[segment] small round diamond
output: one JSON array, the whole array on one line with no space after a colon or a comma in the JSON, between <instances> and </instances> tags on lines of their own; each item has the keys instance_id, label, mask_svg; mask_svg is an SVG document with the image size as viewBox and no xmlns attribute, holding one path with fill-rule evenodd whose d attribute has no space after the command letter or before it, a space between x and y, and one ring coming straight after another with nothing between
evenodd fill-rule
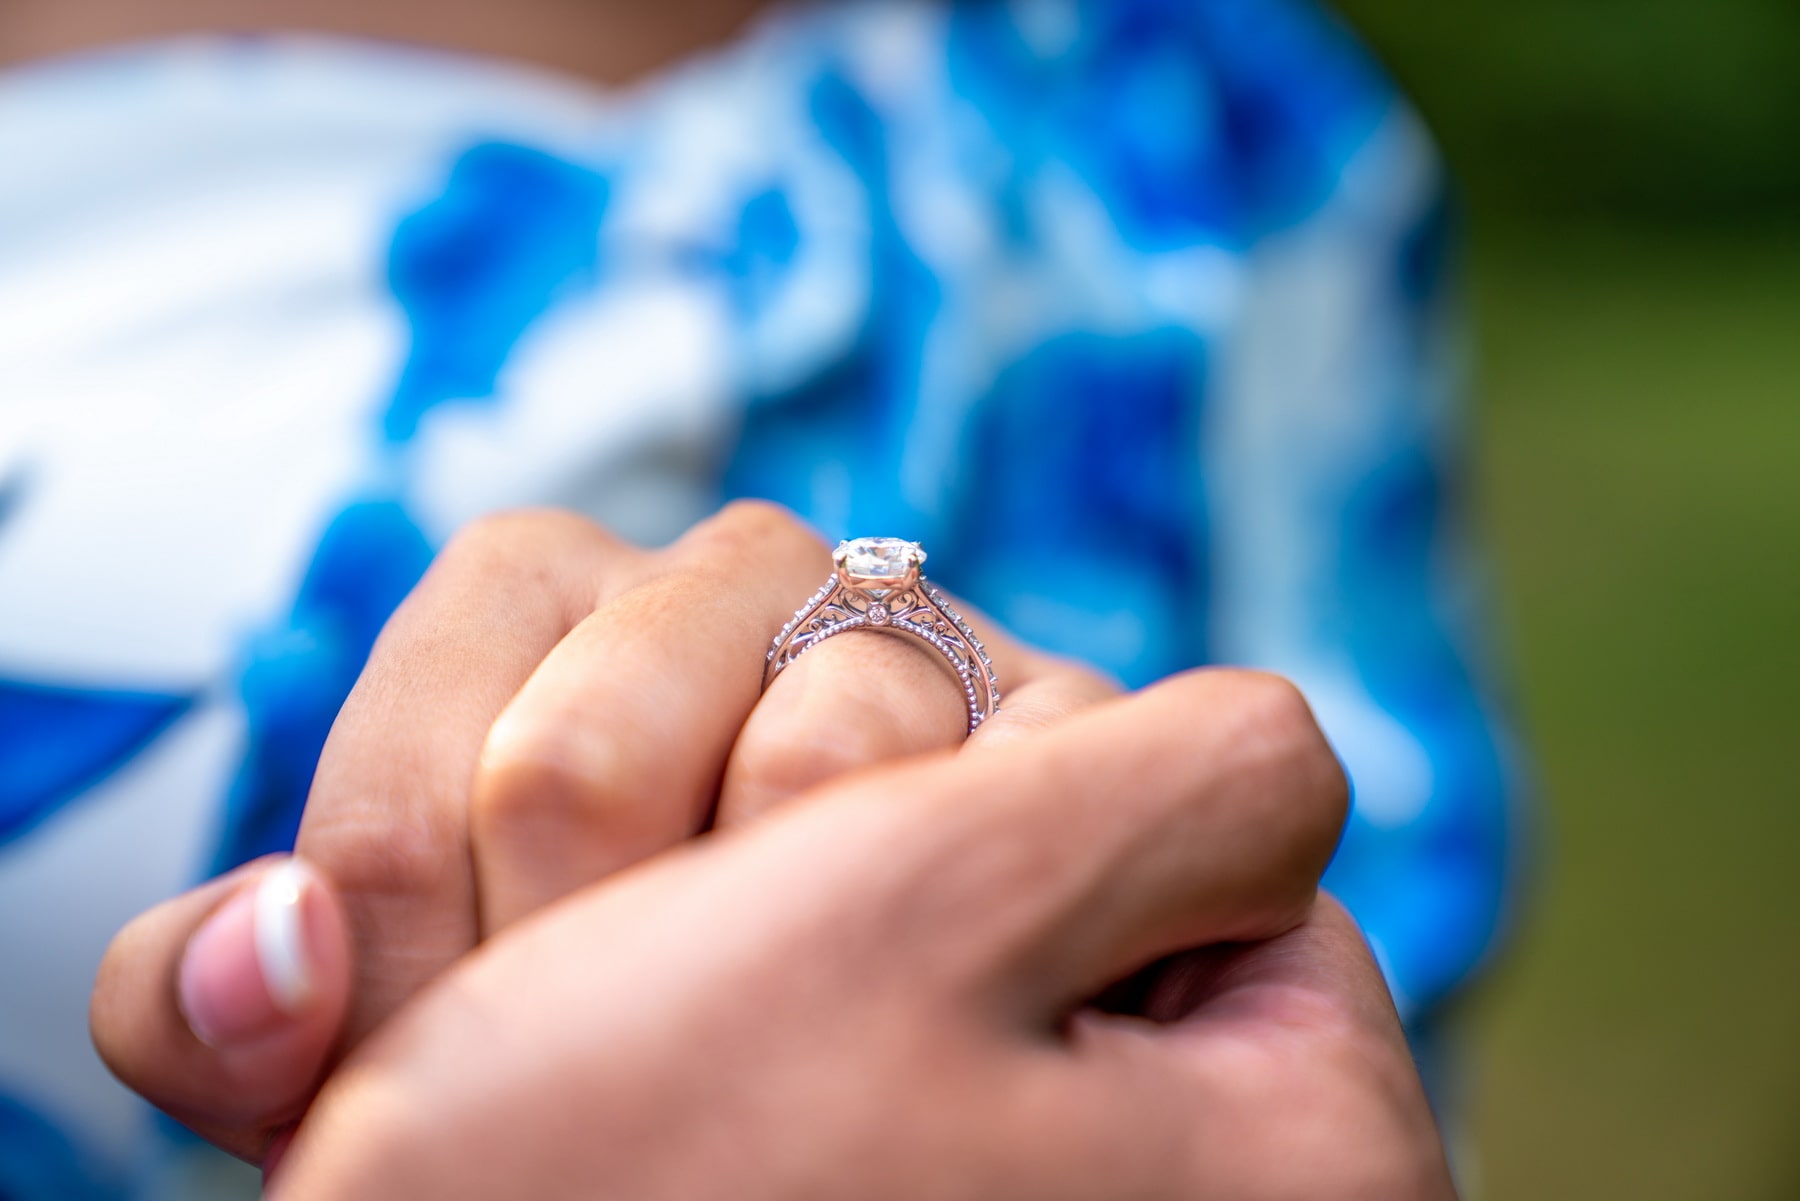
<instances>
[{"instance_id":1,"label":"small round diamond","mask_svg":"<svg viewBox=\"0 0 1800 1201\"><path fill-rule=\"evenodd\" d=\"M870 605L867 614L869 622L876 626L883 626L887 625L891 617L890 611L885 604L875 603Z\"/></svg>"}]
</instances>

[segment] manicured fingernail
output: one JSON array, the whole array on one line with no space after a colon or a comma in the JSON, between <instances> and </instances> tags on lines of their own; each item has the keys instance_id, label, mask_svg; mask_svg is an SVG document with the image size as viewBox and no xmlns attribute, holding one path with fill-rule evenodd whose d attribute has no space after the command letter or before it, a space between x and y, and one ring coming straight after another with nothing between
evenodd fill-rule
<instances>
[{"instance_id":1,"label":"manicured fingernail","mask_svg":"<svg viewBox=\"0 0 1800 1201\"><path fill-rule=\"evenodd\" d=\"M305 931L304 903L312 878L300 861L291 859L265 876L255 891L255 933L257 958L274 1003L289 1017L301 1016L313 996L314 976Z\"/></svg>"},{"instance_id":2,"label":"manicured fingernail","mask_svg":"<svg viewBox=\"0 0 1800 1201\"><path fill-rule=\"evenodd\" d=\"M314 993L314 971L305 933L305 901L314 881L309 869L293 858L265 872L257 883L228 899L190 939L179 970L178 997L189 1026L201 1041L215 1047L238 1044L264 1034L304 1012Z\"/></svg>"}]
</instances>

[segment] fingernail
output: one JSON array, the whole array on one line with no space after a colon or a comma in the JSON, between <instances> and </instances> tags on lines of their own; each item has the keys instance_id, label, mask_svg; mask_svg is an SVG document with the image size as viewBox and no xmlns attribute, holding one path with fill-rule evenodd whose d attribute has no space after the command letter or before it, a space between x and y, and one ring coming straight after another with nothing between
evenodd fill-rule
<instances>
[{"instance_id":1,"label":"fingernail","mask_svg":"<svg viewBox=\"0 0 1800 1201\"><path fill-rule=\"evenodd\" d=\"M314 991L314 971L305 933L305 901L315 882L310 870L298 860L290 859L266 872L253 887L242 889L215 912L190 939L179 970L178 995L182 1010L195 1036L213 1048L238 1044L266 1033L304 1013Z\"/></svg>"}]
</instances>

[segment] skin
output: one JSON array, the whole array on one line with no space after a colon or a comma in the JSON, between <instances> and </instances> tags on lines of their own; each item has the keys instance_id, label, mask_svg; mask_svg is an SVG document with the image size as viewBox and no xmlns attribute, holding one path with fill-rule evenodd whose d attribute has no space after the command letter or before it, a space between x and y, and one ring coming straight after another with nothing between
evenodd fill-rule
<instances>
[{"instance_id":1,"label":"skin","mask_svg":"<svg viewBox=\"0 0 1800 1201\"><path fill-rule=\"evenodd\" d=\"M1424 1198L1449 1195L1429 1118L1379 979L1342 911L1313 897L1342 803L1331 763L1291 689L1266 678L1204 673L1089 710L1054 730L981 755L941 755L848 778L759 824L658 859L529 920L463 962L363 1046L326 1087L270 1185L271 1198L591 1196L669 1199L730 1194L762 1201L841 1197L977 1199ZM1083 1002L1136 966L1198 941L1219 949L1184 961L1149 990L1157 1020L1096 1012ZM1196 712L1215 718L1205 735L1170 738Z\"/></svg>"},{"instance_id":2,"label":"skin","mask_svg":"<svg viewBox=\"0 0 1800 1201\"><path fill-rule=\"evenodd\" d=\"M192 932L267 866L169 901L122 932L101 970L92 1012L96 1045L125 1081L226 1147L261 1162L305 1116L271 1183L273 1197L706 1196L725 1178L746 1197L1450 1197L1437 1136L1385 990L1353 925L1316 887L1344 820L1346 790L1335 759L1292 686L1257 673L1199 672L1125 698L1106 680L985 633L1008 694L1004 710L964 743L962 698L922 647L870 633L827 641L760 693L766 638L829 569L825 545L782 510L752 503L732 507L664 552L642 552L567 514L518 514L485 521L450 547L389 626L326 746L298 848L326 883L309 926L337 967L306 1014L242 1045L204 1045L182 1019L173 982Z\"/></svg>"},{"instance_id":3,"label":"skin","mask_svg":"<svg viewBox=\"0 0 1800 1201\"><path fill-rule=\"evenodd\" d=\"M1435 1130L1384 987L1353 924L1316 886L1344 819L1344 786L1335 761L1294 689L1255 673L1197 672L1128 698L1090 673L1020 648L983 626L1008 694L1004 711L964 744L961 699L926 651L897 639L858 635L830 641L759 692L766 639L827 571L824 546L781 511L736 506L664 552L643 552L567 514L515 514L481 523L449 548L385 632L322 757L297 848L314 881L303 911L316 985L304 1011L207 1044L196 1037L178 1002L183 955L203 924L252 892L274 863L258 862L148 912L119 935L100 970L91 1013L96 1046L124 1081L222 1146L270 1167L273 1198L632 1197L827 1198L1445 1198L1453 1195ZM525 61L615 86L732 37L762 4L755 0L436 0L84 0L13 0L0 8L0 66L151 36L284 29L395 39Z\"/></svg>"},{"instance_id":4,"label":"skin","mask_svg":"<svg viewBox=\"0 0 1800 1201\"><path fill-rule=\"evenodd\" d=\"M691 53L729 41L766 0L663 0L651 6L628 0L392 0L257 0L249 5L240 0L9 0L0 7L0 66L129 41L206 31L250 32L292 30L409 42L537 64L611 86L629 82Z\"/></svg>"},{"instance_id":5,"label":"skin","mask_svg":"<svg viewBox=\"0 0 1800 1201\"><path fill-rule=\"evenodd\" d=\"M178 1008L176 966L193 931L232 896L255 886L265 862L153 910L122 932L102 966L92 1012L96 1043L122 1079L230 1151L260 1163L273 1136L300 1115L321 1073L452 963L523 915L709 829L741 824L836 774L962 743L967 719L959 689L926 649L896 636L838 637L805 655L762 693L761 670L770 635L830 571L828 548L808 529L777 506L734 504L666 550L647 553L570 514L528 511L479 521L451 543L385 629L322 754L295 850L331 884L333 914L316 919L327 941L344 928L350 948L324 958L344 965L320 991L332 1004L265 1038L221 1048L198 1041ZM1006 709L964 745L971 752L1002 743L1116 691L1110 682L997 637L988 642L1008 695Z\"/></svg>"}]
</instances>

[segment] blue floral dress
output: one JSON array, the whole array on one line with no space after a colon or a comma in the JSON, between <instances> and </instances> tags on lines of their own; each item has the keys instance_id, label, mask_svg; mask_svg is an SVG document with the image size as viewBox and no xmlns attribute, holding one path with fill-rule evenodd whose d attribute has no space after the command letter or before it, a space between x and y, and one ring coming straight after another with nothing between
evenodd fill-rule
<instances>
[{"instance_id":1,"label":"blue floral dress","mask_svg":"<svg viewBox=\"0 0 1800 1201\"><path fill-rule=\"evenodd\" d=\"M0 1199L198 1196L240 1188L109 1080L86 1044L85 993L107 937L132 914L209 873L290 843L325 733L385 618L458 525L521 502L571 506L643 540L666 539L732 496L773 497L831 536L898 535L926 545L936 578L1024 636L1141 684L1195 664L1247 664L1284 672L1303 687L1354 781L1355 810L1328 883L1363 922L1407 1022L1424 1046L1439 1014L1493 952L1514 892L1517 768L1499 715L1460 473L1461 365L1446 182L1421 124L1343 28L1304 0L973 0L967 3L854 3L777 9L733 45L615 93L499 63L316 38L192 38L103 52L0 74L0 453Z\"/></svg>"}]
</instances>

